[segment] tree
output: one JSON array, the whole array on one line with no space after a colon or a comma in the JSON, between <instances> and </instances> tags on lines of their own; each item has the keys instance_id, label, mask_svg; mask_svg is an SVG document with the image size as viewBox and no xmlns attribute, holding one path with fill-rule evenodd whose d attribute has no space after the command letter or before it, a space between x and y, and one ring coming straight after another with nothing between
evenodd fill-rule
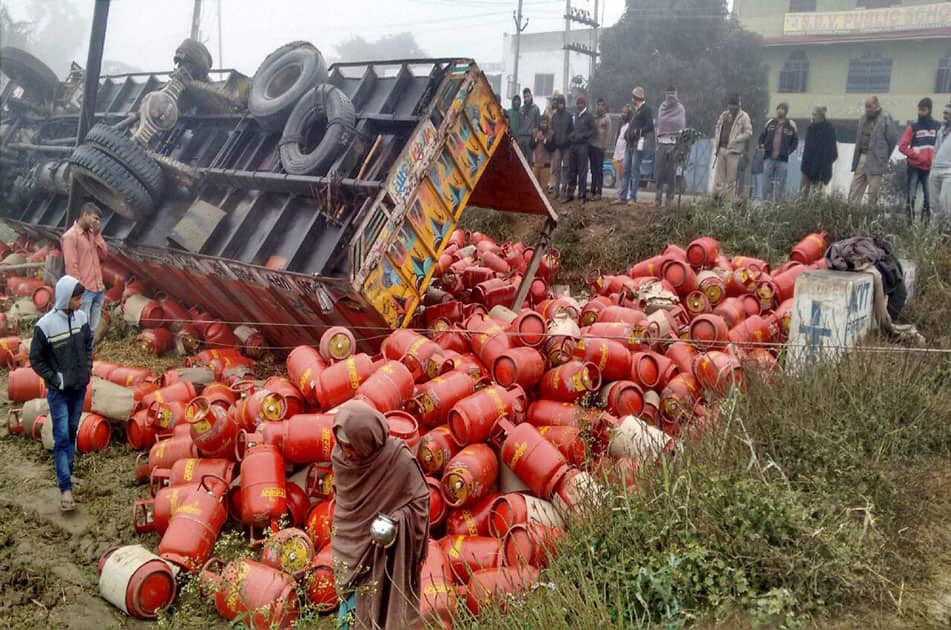
<instances>
[{"instance_id":1,"label":"tree","mask_svg":"<svg viewBox=\"0 0 951 630\"><path fill-rule=\"evenodd\" d=\"M371 43L362 37L357 35L337 45L336 50L341 60L346 62L357 61L422 58L427 54L420 48L413 34L409 32L403 32L384 36Z\"/></svg>"},{"instance_id":2,"label":"tree","mask_svg":"<svg viewBox=\"0 0 951 630\"><path fill-rule=\"evenodd\" d=\"M590 83L591 95L603 98L616 109L630 101L632 88L637 85L645 87L648 103L655 109L662 100L664 89L669 85L676 86L686 109L688 125L712 135L718 115L725 109L726 96L738 92L755 125L765 116L768 100L767 73L761 38L743 28L728 12L725 0L627 0L625 13L616 25L605 30L601 45L601 60Z\"/></svg>"},{"instance_id":3,"label":"tree","mask_svg":"<svg viewBox=\"0 0 951 630\"><path fill-rule=\"evenodd\" d=\"M33 29L33 25L27 21L17 21L11 16L7 7L0 5L0 45L25 48L29 45Z\"/></svg>"},{"instance_id":4,"label":"tree","mask_svg":"<svg viewBox=\"0 0 951 630\"><path fill-rule=\"evenodd\" d=\"M90 27L90 16L82 14L74 0L57 0L53 2L46 0L28 0L18 12L26 16L26 20L16 20L10 13L6 6L0 6L0 45L17 47L26 50L44 62L58 75L63 75L69 68L71 62L81 55Z\"/></svg>"}]
</instances>

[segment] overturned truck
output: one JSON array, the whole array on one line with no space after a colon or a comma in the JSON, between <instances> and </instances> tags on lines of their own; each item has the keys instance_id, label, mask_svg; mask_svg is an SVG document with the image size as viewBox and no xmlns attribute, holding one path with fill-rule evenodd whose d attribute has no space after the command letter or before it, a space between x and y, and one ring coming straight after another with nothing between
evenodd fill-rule
<instances>
[{"instance_id":1,"label":"overturned truck","mask_svg":"<svg viewBox=\"0 0 951 630\"><path fill-rule=\"evenodd\" d=\"M546 217L546 230L558 220L511 136L505 116L481 70L470 59L422 59L326 64L318 49L304 41L287 44L268 56L251 79L233 70L212 70L212 59L203 45L188 39L175 51L173 71L102 76L90 101L96 104L92 127L77 146L84 77L78 66L62 83L39 60L12 48L1 53L0 122L0 216L17 232L30 237L56 239L70 226L83 202L93 200L103 209L102 231L114 261L157 290L231 323L253 323L275 348L315 342L329 325L352 328L363 346L373 346L392 328L409 325L423 300L442 252L468 205Z\"/></svg>"}]
</instances>

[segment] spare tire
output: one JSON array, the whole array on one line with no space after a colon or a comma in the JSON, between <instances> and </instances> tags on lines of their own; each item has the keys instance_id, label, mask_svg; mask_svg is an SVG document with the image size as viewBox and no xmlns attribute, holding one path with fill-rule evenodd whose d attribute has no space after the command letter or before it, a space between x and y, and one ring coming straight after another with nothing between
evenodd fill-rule
<instances>
[{"instance_id":1,"label":"spare tire","mask_svg":"<svg viewBox=\"0 0 951 630\"><path fill-rule=\"evenodd\" d=\"M7 46L0 49L0 70L15 82L28 89L32 88L45 102L54 100L60 82L54 71L36 57L21 49Z\"/></svg>"},{"instance_id":2,"label":"spare tire","mask_svg":"<svg viewBox=\"0 0 951 630\"><path fill-rule=\"evenodd\" d=\"M356 118L354 106L350 100L340 89L325 83L314 88L299 100L288 118L280 144L280 155L282 164L286 172L292 174L325 174L334 161L352 142ZM308 141L308 137L318 139L313 150L305 152L307 146L314 143Z\"/></svg>"},{"instance_id":3,"label":"spare tire","mask_svg":"<svg viewBox=\"0 0 951 630\"><path fill-rule=\"evenodd\" d=\"M74 183L79 183L86 191L103 205L123 217L136 221L146 218L155 211L155 203L148 191L126 167L96 147L84 144L76 148L70 157L71 169Z\"/></svg>"},{"instance_id":4,"label":"spare tire","mask_svg":"<svg viewBox=\"0 0 951 630\"><path fill-rule=\"evenodd\" d=\"M163 171L157 162L151 158L143 147L132 140L130 136L123 132L102 123L98 123L91 128L85 138L85 143L95 146L121 164L146 188L155 202L159 202L163 196L165 184Z\"/></svg>"},{"instance_id":5,"label":"spare tire","mask_svg":"<svg viewBox=\"0 0 951 630\"><path fill-rule=\"evenodd\" d=\"M289 115L302 96L315 86L328 80L327 65L320 51L308 42L298 41L284 45L267 56L253 77L248 102L249 111L263 128L272 131L280 131Z\"/></svg>"},{"instance_id":6,"label":"spare tire","mask_svg":"<svg viewBox=\"0 0 951 630\"><path fill-rule=\"evenodd\" d=\"M208 77L208 73L211 69L213 61L210 53L204 44L196 40L187 37L178 47L175 52L173 59L174 63L185 67L193 80L207 81Z\"/></svg>"}]
</instances>

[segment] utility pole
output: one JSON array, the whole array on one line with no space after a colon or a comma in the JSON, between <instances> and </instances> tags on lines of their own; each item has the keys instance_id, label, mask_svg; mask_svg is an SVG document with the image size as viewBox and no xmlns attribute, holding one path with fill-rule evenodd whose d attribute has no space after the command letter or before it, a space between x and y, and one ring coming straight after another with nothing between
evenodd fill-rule
<instances>
[{"instance_id":1,"label":"utility pole","mask_svg":"<svg viewBox=\"0 0 951 630\"><path fill-rule=\"evenodd\" d=\"M194 0L192 21L190 38L194 40L198 41L201 16L202 0Z\"/></svg>"},{"instance_id":2,"label":"utility pole","mask_svg":"<svg viewBox=\"0 0 951 630\"><path fill-rule=\"evenodd\" d=\"M596 23L592 28L591 47L592 50L597 54L598 48L599 24ZM590 60L589 81L593 77L597 60L596 54L591 56ZM594 0L594 8L593 17L597 23L598 18L599 0Z\"/></svg>"},{"instance_id":3,"label":"utility pole","mask_svg":"<svg viewBox=\"0 0 951 630\"><path fill-rule=\"evenodd\" d=\"M521 33L528 27L528 19L526 18L523 25L522 6L524 0L518 0L517 11L513 12L513 18L515 22L515 47L513 71L510 92L510 98L519 93L518 73L519 69L520 45L520 39Z\"/></svg>"},{"instance_id":4,"label":"utility pole","mask_svg":"<svg viewBox=\"0 0 951 630\"><path fill-rule=\"evenodd\" d=\"M594 68L598 54L596 46L597 30L600 25L597 19L597 0L595 0L595 11L593 15L586 10L572 8L570 0L567 0L565 17L566 21L564 38L565 42L564 46L565 52L564 68L565 92L567 97L569 85L569 55L571 51L591 57L589 81L594 72ZM591 27L593 39L588 44L569 42L570 22L575 22Z\"/></svg>"},{"instance_id":5,"label":"utility pole","mask_svg":"<svg viewBox=\"0 0 951 630\"><path fill-rule=\"evenodd\" d=\"M563 93L567 103L569 93L569 53L570 55L569 43L571 20L571 0L566 0L565 21L565 25L563 41L564 54L563 69Z\"/></svg>"},{"instance_id":6,"label":"utility pole","mask_svg":"<svg viewBox=\"0 0 951 630\"><path fill-rule=\"evenodd\" d=\"M218 0L217 4L218 48L218 68L224 68L223 53L222 21L222 0Z\"/></svg>"}]
</instances>

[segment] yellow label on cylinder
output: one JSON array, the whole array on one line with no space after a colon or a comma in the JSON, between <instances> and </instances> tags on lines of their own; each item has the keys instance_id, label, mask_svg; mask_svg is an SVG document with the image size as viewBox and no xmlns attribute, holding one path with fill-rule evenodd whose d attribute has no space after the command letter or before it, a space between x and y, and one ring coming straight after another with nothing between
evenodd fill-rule
<instances>
[{"instance_id":1,"label":"yellow label on cylinder","mask_svg":"<svg viewBox=\"0 0 951 630\"><path fill-rule=\"evenodd\" d=\"M264 498L286 498L286 493L284 488L276 487L271 487L262 489L260 496Z\"/></svg>"},{"instance_id":2,"label":"yellow label on cylinder","mask_svg":"<svg viewBox=\"0 0 951 630\"><path fill-rule=\"evenodd\" d=\"M360 380L356 365L356 361L353 357L347 360L346 365L351 387L353 390L357 390L360 386Z\"/></svg>"},{"instance_id":3,"label":"yellow label on cylinder","mask_svg":"<svg viewBox=\"0 0 951 630\"><path fill-rule=\"evenodd\" d=\"M186 460L184 469L183 480L186 481L191 481L193 477L197 459L190 458Z\"/></svg>"}]
</instances>

